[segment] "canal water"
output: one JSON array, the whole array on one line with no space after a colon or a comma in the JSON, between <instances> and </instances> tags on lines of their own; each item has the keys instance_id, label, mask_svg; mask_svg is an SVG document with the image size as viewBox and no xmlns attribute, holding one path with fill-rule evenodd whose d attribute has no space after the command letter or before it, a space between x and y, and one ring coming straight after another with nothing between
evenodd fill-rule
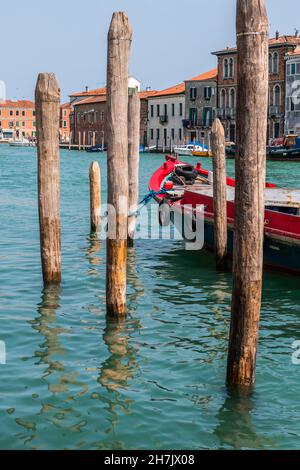
<instances>
[{"instance_id":1,"label":"canal water","mask_svg":"<svg viewBox=\"0 0 300 470\"><path fill-rule=\"evenodd\" d=\"M89 196L88 171L91 158L86 152L61 152L61 181L63 282L60 288L43 289L40 269L36 177L36 150L0 145L0 273L0 339L6 347L6 364L0 365L0 449L297 449L300 441L300 401L299 397L300 369L293 343L300 340L300 299L299 278L270 272L265 272L256 386L251 396L242 398L228 393L225 386L226 358L231 296L231 276L216 272L211 253L185 251L182 241L156 240L138 240L135 248L128 251L128 319L122 324L109 323L105 316L105 243L89 236ZM300 164L268 162L268 179L281 185L300 187ZM149 176L163 161L162 155L141 155L141 195L146 194ZM103 200L106 199L106 154L97 154L102 173ZM228 161L228 173L233 176L234 162ZM211 160L201 159L204 166L211 167Z\"/></svg>"}]
</instances>

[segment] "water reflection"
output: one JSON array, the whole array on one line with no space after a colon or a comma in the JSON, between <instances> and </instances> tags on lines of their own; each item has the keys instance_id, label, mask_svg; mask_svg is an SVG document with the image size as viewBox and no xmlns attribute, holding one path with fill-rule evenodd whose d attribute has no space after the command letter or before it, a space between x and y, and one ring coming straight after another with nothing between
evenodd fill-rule
<instances>
[{"instance_id":1,"label":"water reflection","mask_svg":"<svg viewBox=\"0 0 300 470\"><path fill-rule=\"evenodd\" d=\"M60 307L60 296L61 290L60 286L54 285L45 287L42 291L41 301L37 307L38 317L33 322L33 328L39 332L44 338L44 342L41 346L41 349L35 352L35 356L40 359L38 364L43 363L48 366L44 373L43 377L45 378L58 371L63 371L64 367L62 361L57 359L64 357L66 353L65 349L60 345L59 338L60 334L67 330L58 326L56 320L56 312ZM51 385L49 383L49 389L51 389Z\"/></svg>"},{"instance_id":2,"label":"water reflection","mask_svg":"<svg viewBox=\"0 0 300 470\"><path fill-rule=\"evenodd\" d=\"M98 267L102 264L102 260L100 256L98 254L100 253L102 245L97 233L92 233L87 237L88 245L86 251L86 257L90 265L88 270L87 273L88 274L92 276L99 276L99 272Z\"/></svg>"},{"instance_id":3,"label":"water reflection","mask_svg":"<svg viewBox=\"0 0 300 470\"><path fill-rule=\"evenodd\" d=\"M104 387L111 392L117 392L122 389L126 389L129 381L133 378L137 369L136 350L130 343L129 331L132 326L137 327L138 321L129 323L124 319L117 320L111 319L107 319L106 327L104 328L103 339L109 351L109 356L102 365L98 381ZM135 326L131 324L135 322Z\"/></svg>"},{"instance_id":4,"label":"water reflection","mask_svg":"<svg viewBox=\"0 0 300 470\"><path fill-rule=\"evenodd\" d=\"M47 366L43 373L42 377L47 384L48 390L51 393L46 400L42 402L41 406L40 415L45 414L56 428L66 428L73 433L80 432L82 427L86 425L86 421L81 419L81 414L76 411L70 404L78 397L85 394L88 390L88 385L78 380L79 371L73 371L68 368L66 364L68 356L68 350L61 345L60 336L70 332L70 330L59 326L59 319L56 312L60 309L60 300L61 288L58 286L46 286L42 292L41 301L37 307L38 316L32 323L33 328L38 331L45 341L40 345L40 349L35 352L35 356L39 359L38 365L44 364Z\"/></svg>"},{"instance_id":5,"label":"water reflection","mask_svg":"<svg viewBox=\"0 0 300 470\"><path fill-rule=\"evenodd\" d=\"M271 441L263 436L258 434L252 421L252 415L255 410L255 400L253 390L229 390L224 403L219 411L217 415L218 424L213 434L218 437L220 448L240 450L244 449L263 449L271 446Z\"/></svg>"},{"instance_id":6,"label":"water reflection","mask_svg":"<svg viewBox=\"0 0 300 470\"><path fill-rule=\"evenodd\" d=\"M127 279L128 287L131 288L127 296L127 300L129 305L129 310L136 310L137 306L135 305L138 301L144 294L145 290L144 286L139 277L137 269L137 260L136 251L135 247L128 247L127 254Z\"/></svg>"}]
</instances>

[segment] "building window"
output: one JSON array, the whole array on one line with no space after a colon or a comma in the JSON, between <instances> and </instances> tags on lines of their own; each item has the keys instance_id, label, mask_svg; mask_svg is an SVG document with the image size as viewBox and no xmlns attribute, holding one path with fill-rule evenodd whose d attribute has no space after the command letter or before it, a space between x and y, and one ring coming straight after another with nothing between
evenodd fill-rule
<instances>
[{"instance_id":1,"label":"building window","mask_svg":"<svg viewBox=\"0 0 300 470\"><path fill-rule=\"evenodd\" d=\"M223 78L226 79L228 78L228 73L229 69L228 64L228 59L226 59L228 58L224 59L223 64Z\"/></svg>"},{"instance_id":2,"label":"building window","mask_svg":"<svg viewBox=\"0 0 300 470\"><path fill-rule=\"evenodd\" d=\"M18 120L16 123L16 127L20 127L19 124Z\"/></svg>"},{"instance_id":3,"label":"building window","mask_svg":"<svg viewBox=\"0 0 300 470\"><path fill-rule=\"evenodd\" d=\"M16 116L19 116L19 112L20 111L16 110Z\"/></svg>"},{"instance_id":4,"label":"building window","mask_svg":"<svg viewBox=\"0 0 300 470\"><path fill-rule=\"evenodd\" d=\"M179 139L181 142L182 138L182 130L180 127L179 132Z\"/></svg>"},{"instance_id":5,"label":"building window","mask_svg":"<svg viewBox=\"0 0 300 470\"><path fill-rule=\"evenodd\" d=\"M220 92L220 108L225 108L226 106L226 90L224 89L223 88Z\"/></svg>"},{"instance_id":6,"label":"building window","mask_svg":"<svg viewBox=\"0 0 300 470\"><path fill-rule=\"evenodd\" d=\"M175 138L175 130L173 127L171 130L171 137L173 141Z\"/></svg>"},{"instance_id":7,"label":"building window","mask_svg":"<svg viewBox=\"0 0 300 470\"><path fill-rule=\"evenodd\" d=\"M25 122L22 122L22 127L25 127L26 126ZM35 124L35 123L34 122L34 124Z\"/></svg>"},{"instance_id":8,"label":"building window","mask_svg":"<svg viewBox=\"0 0 300 470\"><path fill-rule=\"evenodd\" d=\"M36 114L35 110L34 109L32 114L33 114L34 117Z\"/></svg>"},{"instance_id":9,"label":"building window","mask_svg":"<svg viewBox=\"0 0 300 470\"><path fill-rule=\"evenodd\" d=\"M273 63L272 72L273 74L277 74L278 73L279 65L279 56L277 52L274 52L273 55Z\"/></svg>"},{"instance_id":10,"label":"building window","mask_svg":"<svg viewBox=\"0 0 300 470\"><path fill-rule=\"evenodd\" d=\"M157 129L156 134L156 138L158 142L160 138L160 129Z\"/></svg>"},{"instance_id":11,"label":"building window","mask_svg":"<svg viewBox=\"0 0 300 470\"><path fill-rule=\"evenodd\" d=\"M167 130L165 127L164 132L164 143L166 147L167 145Z\"/></svg>"},{"instance_id":12,"label":"building window","mask_svg":"<svg viewBox=\"0 0 300 470\"><path fill-rule=\"evenodd\" d=\"M12 116L13 116L13 112L14 111L10 110L9 115Z\"/></svg>"},{"instance_id":13,"label":"building window","mask_svg":"<svg viewBox=\"0 0 300 470\"><path fill-rule=\"evenodd\" d=\"M25 116L25 111L22 111L22 115L23 117ZM34 113L34 112L33 112ZM34 114L33 114L34 115Z\"/></svg>"},{"instance_id":14,"label":"building window","mask_svg":"<svg viewBox=\"0 0 300 470\"><path fill-rule=\"evenodd\" d=\"M154 138L154 130L152 129L150 129L150 139L153 140Z\"/></svg>"},{"instance_id":15,"label":"building window","mask_svg":"<svg viewBox=\"0 0 300 470\"><path fill-rule=\"evenodd\" d=\"M280 106L281 102L281 91L280 84L279 86L278 84L274 86L273 91L273 105L276 106Z\"/></svg>"},{"instance_id":16,"label":"building window","mask_svg":"<svg viewBox=\"0 0 300 470\"><path fill-rule=\"evenodd\" d=\"M229 108L233 109L234 107L235 109L235 89L233 88L232 87L229 91Z\"/></svg>"},{"instance_id":17,"label":"building window","mask_svg":"<svg viewBox=\"0 0 300 470\"><path fill-rule=\"evenodd\" d=\"M278 74L279 68L279 56L278 52L274 52L269 54L269 73L272 74Z\"/></svg>"},{"instance_id":18,"label":"building window","mask_svg":"<svg viewBox=\"0 0 300 470\"><path fill-rule=\"evenodd\" d=\"M212 96L212 87L206 86L204 88L204 99L206 100L210 100Z\"/></svg>"},{"instance_id":19,"label":"building window","mask_svg":"<svg viewBox=\"0 0 300 470\"><path fill-rule=\"evenodd\" d=\"M197 88L195 87L191 87L190 90L190 100L194 101L196 99L197 95Z\"/></svg>"},{"instance_id":20,"label":"building window","mask_svg":"<svg viewBox=\"0 0 300 470\"><path fill-rule=\"evenodd\" d=\"M160 115L160 106L158 103L157 108L157 117L161 116Z\"/></svg>"},{"instance_id":21,"label":"building window","mask_svg":"<svg viewBox=\"0 0 300 470\"><path fill-rule=\"evenodd\" d=\"M64 110L64 116L68 115L67 114L66 110Z\"/></svg>"},{"instance_id":22,"label":"building window","mask_svg":"<svg viewBox=\"0 0 300 470\"><path fill-rule=\"evenodd\" d=\"M175 105L176 104L172 103L172 116L175 116Z\"/></svg>"},{"instance_id":23,"label":"building window","mask_svg":"<svg viewBox=\"0 0 300 470\"><path fill-rule=\"evenodd\" d=\"M151 105L150 110L151 117L154 117L154 107L155 106Z\"/></svg>"},{"instance_id":24,"label":"building window","mask_svg":"<svg viewBox=\"0 0 300 470\"><path fill-rule=\"evenodd\" d=\"M63 127L67 128L65 127L67 127L67 122L65 120L63 123Z\"/></svg>"},{"instance_id":25,"label":"building window","mask_svg":"<svg viewBox=\"0 0 300 470\"><path fill-rule=\"evenodd\" d=\"M179 105L179 115L182 116L183 114L183 105L181 102Z\"/></svg>"},{"instance_id":26,"label":"building window","mask_svg":"<svg viewBox=\"0 0 300 470\"><path fill-rule=\"evenodd\" d=\"M168 115L168 111L167 104L164 104L164 116L167 116Z\"/></svg>"},{"instance_id":27,"label":"building window","mask_svg":"<svg viewBox=\"0 0 300 470\"><path fill-rule=\"evenodd\" d=\"M229 78L233 78L234 76L234 62L233 58L230 58L229 61Z\"/></svg>"}]
</instances>

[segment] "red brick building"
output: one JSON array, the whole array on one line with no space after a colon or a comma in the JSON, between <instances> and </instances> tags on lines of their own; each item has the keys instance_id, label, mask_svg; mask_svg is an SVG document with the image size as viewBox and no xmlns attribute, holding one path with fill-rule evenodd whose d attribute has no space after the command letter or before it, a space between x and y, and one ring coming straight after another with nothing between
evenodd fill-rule
<instances>
[{"instance_id":1,"label":"red brick building","mask_svg":"<svg viewBox=\"0 0 300 470\"><path fill-rule=\"evenodd\" d=\"M300 43L300 38L298 34L293 36L280 36L278 32L275 38L269 39L269 98L268 121L268 140L282 136L284 132L285 108L286 70L286 54L294 50ZM217 115L221 120L224 126L227 140L235 141L236 137L236 103L237 81L237 48L227 48L227 49L212 53L218 57L217 108Z\"/></svg>"},{"instance_id":2,"label":"red brick building","mask_svg":"<svg viewBox=\"0 0 300 470\"><path fill-rule=\"evenodd\" d=\"M20 100L16 101L10 100L0 101L0 138L6 139L7 138L19 138L23 137L31 139L36 137L36 129L35 106L34 102L27 100Z\"/></svg>"},{"instance_id":3,"label":"red brick building","mask_svg":"<svg viewBox=\"0 0 300 470\"><path fill-rule=\"evenodd\" d=\"M70 122L72 138L72 143L83 145L102 145L106 146L106 115L107 111L106 106L106 88L99 88L99 89L72 94L70 98L73 109L70 118ZM156 93L155 91L142 91L139 93L141 101L140 132L140 141L141 145L147 145L148 102L148 97Z\"/></svg>"}]
</instances>

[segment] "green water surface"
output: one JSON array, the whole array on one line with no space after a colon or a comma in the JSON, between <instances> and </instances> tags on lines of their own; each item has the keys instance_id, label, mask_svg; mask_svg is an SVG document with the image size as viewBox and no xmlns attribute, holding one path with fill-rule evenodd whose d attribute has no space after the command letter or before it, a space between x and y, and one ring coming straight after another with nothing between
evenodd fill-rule
<instances>
[{"instance_id":1,"label":"green water surface","mask_svg":"<svg viewBox=\"0 0 300 470\"><path fill-rule=\"evenodd\" d=\"M103 200L106 200L106 155L61 151L61 190L63 281L60 288L43 289L40 268L36 173L36 150L0 145L0 317L1 321L0 340L5 342L7 355L6 364L0 366L0 449L298 449L300 441L300 365L292 364L293 342L300 339L300 301L299 278L269 272L265 272L256 386L251 396L242 398L227 393L225 380L231 292L231 275L215 272L213 254L186 251L182 241L154 240L139 240L128 255L128 316L125 322L118 324L107 321L105 314L105 243L89 236L89 194L88 171L91 158L100 160L102 175ZM268 180L284 185L300 188L300 163L268 162ZM146 193L149 176L163 161L162 155L141 155L141 195ZM228 174L233 176L234 162L228 161ZM202 159L204 167L211 167L210 159Z\"/></svg>"}]
</instances>

